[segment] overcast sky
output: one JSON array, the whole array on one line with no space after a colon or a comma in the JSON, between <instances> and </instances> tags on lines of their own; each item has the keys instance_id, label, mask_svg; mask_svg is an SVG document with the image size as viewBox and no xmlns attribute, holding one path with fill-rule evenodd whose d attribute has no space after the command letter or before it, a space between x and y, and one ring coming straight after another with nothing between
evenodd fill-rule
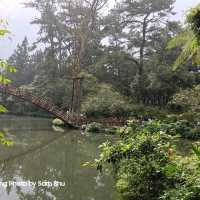
<instances>
[{"instance_id":1,"label":"overcast sky","mask_svg":"<svg viewBox=\"0 0 200 200\"><path fill-rule=\"evenodd\" d=\"M0 49L1 47L0 56L1 58L5 58L9 56L13 51L17 44L21 42L26 35L30 41L32 42L36 40L37 36L36 36L38 29L38 27L34 25L30 25L30 22L32 18L36 17L37 14L33 9L23 8L22 2L26 2L26 0L0 0L0 18L6 19L8 21L9 25L9 29L12 33L11 39L4 39L0 41ZM175 11L177 12L176 19L183 19L184 14L187 9L196 5L199 3L199 0L177 0L175 4ZM109 0L111 4L115 0Z\"/></svg>"}]
</instances>

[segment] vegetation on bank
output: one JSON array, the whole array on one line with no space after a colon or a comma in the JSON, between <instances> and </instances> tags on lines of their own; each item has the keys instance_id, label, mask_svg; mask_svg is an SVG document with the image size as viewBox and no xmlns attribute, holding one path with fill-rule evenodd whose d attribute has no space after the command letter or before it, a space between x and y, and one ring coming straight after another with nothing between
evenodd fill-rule
<instances>
[{"instance_id":1,"label":"vegetation on bank","mask_svg":"<svg viewBox=\"0 0 200 200\"><path fill-rule=\"evenodd\" d=\"M200 199L200 149L198 140L200 139L200 116L199 112L200 96L200 82L199 69L195 66L200 64L199 49L200 45L199 22L200 11L199 6L191 10L187 18L187 23L185 28L180 23L169 18L173 13L173 6L174 0L141 0L137 1L125 0L118 2L114 8L104 15L100 14L107 4L107 0L81 1L73 1L67 5L65 0L53 1L46 0L42 1L31 0L26 6L36 9L39 13L39 17L31 23L39 25L40 29L35 45L30 45L26 37L19 45L8 61L19 70L14 74L4 74L14 80L14 85L31 91L48 99L67 112L75 107L88 117L126 117L131 119L127 125L111 132L119 135L120 139L116 142L107 142L102 144L100 158L93 163L101 172L107 164L111 164L117 189L124 200L193 200ZM23 102L16 102L14 98L2 95L2 101L12 111L20 113L39 112L37 108ZM187 155L181 155L176 145L176 140L186 139L192 141L191 150ZM85 127L85 132L104 132L105 128L101 124L93 123ZM4 70L13 71L3 60L1 63ZM10 82L2 75L0 81L4 83ZM63 124L58 120L54 120L54 124ZM42 43L44 49L38 49ZM74 99L78 100L74 107ZM173 65L176 71L171 70ZM0 107L3 112L5 107ZM3 35L7 32L2 30Z\"/></svg>"},{"instance_id":2,"label":"vegetation on bank","mask_svg":"<svg viewBox=\"0 0 200 200\"><path fill-rule=\"evenodd\" d=\"M200 98L199 94L199 85L193 84L193 87L186 89L181 89L173 95L167 106L171 113L166 114L164 118L145 122L137 119L128 121L127 125L118 129L117 134L121 137L116 143L106 142L100 146L101 152L100 157L92 163L101 173L110 163L115 180L116 188L124 200L188 200L193 200L200 199L200 126L199 102ZM190 29L180 34L174 39L170 40L169 47L176 47L184 44L182 51L174 63L174 69L192 60L193 64L199 64L199 56L200 38L199 27L200 11L199 5L190 11L187 18L187 26ZM182 138L191 140L190 151L182 155L177 145L177 140L183 142Z\"/></svg>"},{"instance_id":3,"label":"vegetation on bank","mask_svg":"<svg viewBox=\"0 0 200 200\"><path fill-rule=\"evenodd\" d=\"M177 199L194 200L200 198L199 186L200 168L200 161L197 156L199 150L192 152L188 152L187 156L181 156L176 148L175 141L175 134L170 134L175 127L168 128L169 124L160 123L159 121L153 121L139 124L135 121L129 121L127 126L123 127L118 130L118 134L120 135L120 140L113 144L109 142L103 143L100 147L101 151L100 158L93 163L97 168L98 170L103 171L104 167L106 167L108 163L112 165L112 170L114 174L117 189L124 199L128 200L130 199L139 200L153 200L158 199L173 200Z\"/></svg>"},{"instance_id":4,"label":"vegetation on bank","mask_svg":"<svg viewBox=\"0 0 200 200\"><path fill-rule=\"evenodd\" d=\"M149 113L154 112L154 106L165 110L167 105L173 96L175 94L181 90L189 89L196 85L200 84L199 73L192 73L195 69L190 62L185 63L183 67L178 68L175 72L170 69L177 56L181 53L182 47L177 47L174 49L165 49L169 41L185 29L179 22L173 20L170 16L174 14L173 8L174 0L141 0L138 2L126 1L122 1L116 4L114 8L101 15L106 6L107 0L97 0L85 1L81 3L77 0L65 5L65 9L62 8L66 1L48 1L50 0L38 1L33 0L25 5L38 10L38 19L31 22L38 25L40 29L37 40L34 45L30 44L26 36L22 43L18 44L17 48L7 61L17 67L17 73L9 74L9 78L13 80L13 85L19 87L32 91L35 94L48 99L58 106L67 111L71 108L73 96L73 77L74 63L72 54L74 37L73 33L78 31L76 40L81 44L81 55L79 59L80 70L78 76L80 79L81 85L79 94L81 111L91 117L118 115L135 115L142 116L147 112ZM31 113L40 112L37 108L27 103L17 101L14 97L2 95L2 102L8 107L11 112L24 113ZM66 21L72 22L66 25ZM43 49L39 48L44 45Z\"/></svg>"}]
</instances>

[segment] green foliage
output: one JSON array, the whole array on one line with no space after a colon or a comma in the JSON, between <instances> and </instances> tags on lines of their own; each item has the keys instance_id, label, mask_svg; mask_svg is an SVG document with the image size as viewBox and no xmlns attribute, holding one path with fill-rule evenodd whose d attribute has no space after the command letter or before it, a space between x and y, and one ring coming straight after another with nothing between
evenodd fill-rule
<instances>
[{"instance_id":1,"label":"green foliage","mask_svg":"<svg viewBox=\"0 0 200 200\"><path fill-rule=\"evenodd\" d=\"M97 168L101 170L104 163L111 163L113 167L117 190L122 194L123 199L137 199L144 200L157 199L163 193L164 189L169 187L173 187L173 184L179 180L178 175L178 170L175 164L170 162L167 153L167 141L169 142L171 140L169 136L159 131L160 129L160 123L156 121L149 122L140 128L135 121L129 121L128 126L121 128L119 131L121 138L117 143L113 145L110 143L105 143L100 146L101 150L100 159L96 160Z\"/></svg>"},{"instance_id":2,"label":"green foliage","mask_svg":"<svg viewBox=\"0 0 200 200\"><path fill-rule=\"evenodd\" d=\"M132 80L132 75L133 77L137 73L137 69L132 65L136 65L135 64L131 56L127 53L123 51L118 47L107 47L109 48L105 48L104 52L105 56L104 54L99 61L91 68L92 73L101 81L105 82L112 85L121 93L125 95L129 95L130 93L130 87Z\"/></svg>"},{"instance_id":3,"label":"green foliage","mask_svg":"<svg viewBox=\"0 0 200 200\"><path fill-rule=\"evenodd\" d=\"M196 156L197 156L199 160L200 162L200 146L198 145L192 145L192 149Z\"/></svg>"},{"instance_id":4,"label":"green foliage","mask_svg":"<svg viewBox=\"0 0 200 200\"><path fill-rule=\"evenodd\" d=\"M112 11L108 18L109 25L105 26L109 29L110 44L109 53L106 55L107 61L102 67L102 69L107 69L106 75L111 75L105 78L113 77L113 79L108 81L114 83L118 88L123 89L123 92L132 96L137 103L142 103L146 105L165 105L174 88L167 86L172 82L163 78L160 73L166 74L170 61L168 60L173 59L174 53L165 50L166 42L173 36L175 32L180 30L180 24L173 22L167 22L166 20L169 15L174 13L172 11L174 0L143 0L137 1L127 0L125 1L120 1ZM124 46L127 46L128 50L124 52L122 51ZM122 88L125 83L126 84L126 88ZM127 87L131 87L130 88L127 92Z\"/></svg>"},{"instance_id":5,"label":"green foliage","mask_svg":"<svg viewBox=\"0 0 200 200\"><path fill-rule=\"evenodd\" d=\"M10 80L6 78L5 74L9 73L16 72L16 68L12 66L5 60L0 59L0 70L1 68L0 83L3 84L7 84L11 82ZM0 28L0 36L3 37L10 32L6 29ZM0 24L2 27L2 23L6 23L2 20L0 20Z\"/></svg>"},{"instance_id":6,"label":"green foliage","mask_svg":"<svg viewBox=\"0 0 200 200\"><path fill-rule=\"evenodd\" d=\"M33 24L37 24L40 28L37 43L40 43L46 48L40 52L40 59L32 63L37 67L33 74L36 74L32 83L38 82L38 85L43 85L49 79L47 87L40 87L41 92L50 98L66 94L66 98L60 101L68 104L72 93L69 87L73 87L71 83L65 82L65 89L59 88L63 93L58 91L58 88L48 87L48 85L53 85L54 80L64 81L65 76L73 78L73 58L71 54L73 52L73 37L75 32L80 43L81 55L79 59L80 65L80 76L82 77L83 70L85 77L82 82L82 89L81 93L83 102L88 95L92 98L97 88L96 85L104 83L110 85L121 94L129 97L138 103L142 103L146 105L165 105L171 96L175 93L182 83L181 77L186 76L186 74L178 73L175 75L171 72L169 67L177 52L172 50L166 51L165 47L168 40L183 29L178 22L168 20L167 16L174 13L172 11L174 0L161 0L121 1L105 16L100 14L107 0L94 0L94 2L98 2L95 7L90 1L73 1L68 5L65 0L55 1L50 1L46 0L42 1L31 0L26 6L34 8L41 14L39 18L32 21ZM26 51L25 45L19 44L11 59L21 66L25 66L24 63L30 62L30 53ZM16 84L21 84L24 76L26 80L31 80L30 73L24 73L23 69L16 74ZM32 67L28 64L25 71L30 72ZM186 83L192 83L185 77L184 88ZM180 74L180 78L175 79Z\"/></svg>"},{"instance_id":7,"label":"green foliage","mask_svg":"<svg viewBox=\"0 0 200 200\"><path fill-rule=\"evenodd\" d=\"M199 23L200 15L200 4L194 8L190 9L187 15L186 26L187 24L187 30L182 33L181 33L171 40L168 45L168 49L174 48L180 46L178 47L182 47L182 51L176 60L173 66L173 69L175 69L179 66L186 63L188 60L192 59L193 64L195 65L199 65L200 63L200 33L199 29L200 25Z\"/></svg>"},{"instance_id":8,"label":"green foliage","mask_svg":"<svg viewBox=\"0 0 200 200\"><path fill-rule=\"evenodd\" d=\"M37 52L35 45L31 48L26 37L22 43L18 45L15 51L9 60L13 64L19 69L14 75L8 76L13 79L16 86L23 86L23 88L28 88L38 95L47 97L52 102L68 111L76 97L72 97L72 90L73 86L72 79L74 76L73 63L73 35L75 31L80 41L81 52L79 77L81 77L81 84L80 94L74 96L80 96L82 107L82 111L87 113L90 116L128 116L131 109L135 115L138 109L130 106L126 98L131 100L135 104L141 104L141 111L143 105L156 106L162 106L166 105L172 96L181 88L191 87L195 82L195 74L188 73L188 69L181 69L175 73L173 73L170 66L180 49L166 51L166 44L168 40L184 29L178 22L167 20L167 16L174 13L172 11L174 0L163 0L119 1L107 16L100 16L101 6L93 14L91 11L94 7L84 0L84 6L78 1L72 2L63 8L64 0L58 1L39 1L33 0L26 6L36 8L40 14L40 17L32 22L40 26L40 34L35 44L40 43L46 48ZM32 112L38 112L38 110L26 104L22 109L22 104L18 103L14 104L10 101L13 110L17 107L17 113ZM190 38L191 40L191 34L184 32L179 40L176 41L176 45L182 45ZM160 110L148 107L143 115L155 116L157 111L159 116L164 114L158 111ZM97 0L99 3L97 7L105 1L106 0ZM110 88L105 88L104 84L109 85ZM76 31L73 27L77 27Z\"/></svg>"},{"instance_id":9,"label":"green foliage","mask_svg":"<svg viewBox=\"0 0 200 200\"><path fill-rule=\"evenodd\" d=\"M90 1L83 0L83 4L79 0L66 4L65 0L55 1L50 1L46 0L42 1L31 0L26 6L36 9L40 14L39 18L32 21L33 24L37 24L40 28L38 39L34 44L40 43L45 48L40 51L30 47L26 38L17 48L9 60L20 70L16 74L11 76L14 80L14 84L18 86L30 84L32 89L36 89L39 95L46 96L58 105L64 104L65 109L69 109L71 101L75 101L76 97L72 99L72 91L73 85L70 79L74 77L74 65L72 53L74 52L73 45L74 33L79 41L81 51L79 61L80 67L79 76L83 78L81 82L81 95L82 110L85 112L91 106L95 112L89 111L89 114L99 116L101 112L106 115L113 115L110 110L104 111L104 105L98 107L100 111L91 104L86 105L89 99L94 99L88 102L96 102L95 95L97 91L101 90L98 85L103 84L108 84L118 92L138 104L162 106L166 105L172 95L180 88L190 87L193 82L194 75L189 74L187 70L181 70L177 73L173 73L170 67L172 61L180 51L165 49L167 41L182 30L180 23L168 20L167 16L174 13L172 11L174 0L163 0L119 1L116 5L106 16L100 14L104 7L106 0L94 0L94 2L98 2L95 7ZM121 109L113 113L122 113ZM123 103L116 100L118 105ZM115 105L114 109L121 106ZM26 111L31 111L28 107Z\"/></svg>"},{"instance_id":10,"label":"green foliage","mask_svg":"<svg viewBox=\"0 0 200 200\"><path fill-rule=\"evenodd\" d=\"M1 72L0 79L0 84L9 84L11 81L10 80L6 78L5 74L8 73L12 72L16 72L16 68L8 64L8 62L4 60L0 59L0 68ZM13 144L13 142L5 138L5 134L2 132L0 132L0 142L1 144L9 146ZM9 31L8 30L4 28L0 28L0 37L4 37L5 35L9 33ZM0 113L4 113L8 111L7 110L3 105L0 105ZM3 25L1 24L6 23L2 20L0 20L0 25Z\"/></svg>"},{"instance_id":11,"label":"green foliage","mask_svg":"<svg viewBox=\"0 0 200 200\"><path fill-rule=\"evenodd\" d=\"M195 124L190 123L186 120L180 120L175 123L171 125L173 126L174 125L173 129L174 129L176 134L180 134L181 136L181 137L189 139L199 139L200 137L200 129L199 127L194 125Z\"/></svg>"},{"instance_id":12,"label":"green foliage","mask_svg":"<svg viewBox=\"0 0 200 200\"><path fill-rule=\"evenodd\" d=\"M198 163L192 156L189 161L185 162L184 158L176 155L175 147L170 144L170 148L173 148L173 155L169 155L169 144L173 143L173 137L168 135L169 127L165 124L159 121L153 121L147 122L140 126L137 121L133 120L128 122L127 126L121 128L117 131L120 135L120 140L113 144L109 142L104 143L100 146L101 152L99 159L95 161L92 165L96 166L98 170L102 171L106 163L111 163L116 183L116 187L124 200L157 200L161 199L170 200L177 200L181 199L194 200L199 198L200 191L199 186L199 178Z\"/></svg>"},{"instance_id":13,"label":"green foliage","mask_svg":"<svg viewBox=\"0 0 200 200\"><path fill-rule=\"evenodd\" d=\"M193 121L192 122L185 119L181 119L183 120L177 118L173 120L168 118L166 118L162 121L160 121L154 120L148 124L147 122L147 132L152 133L160 131L165 133L166 134L174 136L177 135L183 137L181 138L190 139L200 139L200 129L198 123ZM145 129L145 126L144 127Z\"/></svg>"},{"instance_id":14,"label":"green foliage","mask_svg":"<svg viewBox=\"0 0 200 200\"><path fill-rule=\"evenodd\" d=\"M141 119L162 119L166 117L166 115L167 111L163 109L160 109L160 107L152 106L146 106L142 105L134 104L131 109L130 117L131 115L131 117L135 117Z\"/></svg>"},{"instance_id":15,"label":"green foliage","mask_svg":"<svg viewBox=\"0 0 200 200\"><path fill-rule=\"evenodd\" d=\"M174 96L170 104L175 106L175 104L177 108L179 106L181 110L186 111L195 112L193 113L198 112L200 111L200 106L199 108L200 102L200 85L198 85L191 89L182 90L176 94Z\"/></svg>"},{"instance_id":16,"label":"green foliage","mask_svg":"<svg viewBox=\"0 0 200 200\"><path fill-rule=\"evenodd\" d=\"M97 133L104 132L105 131L103 125L99 123L94 122L89 124L88 124L85 129L86 132L91 133Z\"/></svg>"},{"instance_id":17,"label":"green foliage","mask_svg":"<svg viewBox=\"0 0 200 200\"><path fill-rule=\"evenodd\" d=\"M199 25L200 19L200 4L199 4L195 7L190 9L187 16L187 23L189 23L191 29L194 33L199 40L200 38L200 29L199 31L200 23Z\"/></svg>"},{"instance_id":18,"label":"green foliage","mask_svg":"<svg viewBox=\"0 0 200 200\"><path fill-rule=\"evenodd\" d=\"M126 98L121 95L116 91L109 85L103 84L102 84L98 86L95 94L88 95L82 104L82 112L86 113L87 116L96 116L94 117L103 116L126 116L131 110L131 106L127 100L126 99Z\"/></svg>"},{"instance_id":19,"label":"green foliage","mask_svg":"<svg viewBox=\"0 0 200 200\"><path fill-rule=\"evenodd\" d=\"M11 82L10 80L6 78L5 74L9 73L16 72L16 68L10 65L6 60L0 59L0 67L1 71L0 78L0 84L7 84ZM0 28L0 36L3 37L7 34L10 32L8 30L1 27ZM0 20L0 26L2 26L2 23L6 23L2 20Z\"/></svg>"},{"instance_id":20,"label":"green foliage","mask_svg":"<svg viewBox=\"0 0 200 200\"><path fill-rule=\"evenodd\" d=\"M0 68L2 71L2 73L0 75L0 83L3 84L7 84L11 83L10 78L9 80L6 76L6 74L10 73L14 73L16 72L16 68L10 65L7 61L0 59Z\"/></svg>"},{"instance_id":21,"label":"green foliage","mask_svg":"<svg viewBox=\"0 0 200 200\"><path fill-rule=\"evenodd\" d=\"M159 198L162 200L181 200L179 199L188 200L196 200L200 198L200 184L199 175L197 172L195 175L194 171L191 176L188 171L187 175L185 175L183 179L184 181L183 183L178 185L174 188L167 191ZM197 170L196 168L195 170Z\"/></svg>"},{"instance_id":22,"label":"green foliage","mask_svg":"<svg viewBox=\"0 0 200 200\"><path fill-rule=\"evenodd\" d=\"M0 37L2 37L6 34L10 32L6 29L0 29Z\"/></svg>"},{"instance_id":23,"label":"green foliage","mask_svg":"<svg viewBox=\"0 0 200 200\"><path fill-rule=\"evenodd\" d=\"M0 105L0 113L4 113L8 111L7 110L4 106Z\"/></svg>"},{"instance_id":24,"label":"green foliage","mask_svg":"<svg viewBox=\"0 0 200 200\"><path fill-rule=\"evenodd\" d=\"M7 146L12 146L13 145L13 141L6 139L5 134L4 132L0 132L0 143Z\"/></svg>"},{"instance_id":25,"label":"green foliage","mask_svg":"<svg viewBox=\"0 0 200 200\"><path fill-rule=\"evenodd\" d=\"M4 27L8 24L7 23L5 20L1 19L0 20L0 26L1 24L0 33L0 37L4 37L6 35L10 33L10 31L6 28Z\"/></svg>"},{"instance_id":26,"label":"green foliage","mask_svg":"<svg viewBox=\"0 0 200 200\"><path fill-rule=\"evenodd\" d=\"M199 54L199 42L198 40L192 31L185 31L171 40L169 43L167 48L170 49L175 47L182 46L182 51L178 57L173 65L173 69L176 70L178 66L179 66L186 63L188 60L192 58L193 64L198 64L200 55Z\"/></svg>"},{"instance_id":27,"label":"green foliage","mask_svg":"<svg viewBox=\"0 0 200 200\"><path fill-rule=\"evenodd\" d=\"M16 73L12 74L8 74L9 78L12 79L14 85L16 86L20 86L22 85L31 83L33 80L34 75L35 73L34 68L35 70L35 66L33 66L33 58L30 54L30 47L27 38L25 37L21 44L18 44L16 49L13 54L9 57L8 62L14 66L15 66L17 70Z\"/></svg>"}]
</instances>

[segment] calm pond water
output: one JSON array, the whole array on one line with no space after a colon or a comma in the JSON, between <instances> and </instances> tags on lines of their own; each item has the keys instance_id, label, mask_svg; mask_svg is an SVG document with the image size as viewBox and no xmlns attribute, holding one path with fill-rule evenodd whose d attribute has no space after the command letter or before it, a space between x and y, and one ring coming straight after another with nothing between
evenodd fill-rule
<instances>
[{"instance_id":1,"label":"calm pond water","mask_svg":"<svg viewBox=\"0 0 200 200\"><path fill-rule=\"evenodd\" d=\"M63 133L54 131L51 125L51 121L46 119L26 117L6 116L0 116L0 130L3 130L8 133L8 137L14 141L14 145L10 147L5 147L0 144L0 199L3 200L83 200L114 200L114 186L113 181L110 176L105 174L101 175L94 169L82 167L82 164L95 158L98 154L98 145L109 138L110 136L97 135L87 136L81 135L79 131L73 130L67 130ZM47 187L55 182L53 181L58 181L60 186ZM45 184L42 186L39 184Z\"/></svg>"}]
</instances>

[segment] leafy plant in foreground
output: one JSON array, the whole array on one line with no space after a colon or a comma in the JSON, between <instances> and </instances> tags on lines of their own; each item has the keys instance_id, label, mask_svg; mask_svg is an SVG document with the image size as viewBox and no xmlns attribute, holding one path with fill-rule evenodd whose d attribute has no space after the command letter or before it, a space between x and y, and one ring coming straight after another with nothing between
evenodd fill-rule
<instances>
[{"instance_id":1,"label":"leafy plant in foreground","mask_svg":"<svg viewBox=\"0 0 200 200\"><path fill-rule=\"evenodd\" d=\"M121 138L117 143L113 145L108 142L104 143L100 146L101 152L99 160L95 160L95 164L98 170L102 170L105 163L109 163L112 165L115 178L116 182L116 187L124 199L131 199L150 200L157 199L162 194L164 190L168 188L173 187L176 182L179 182L178 169L175 163L171 162L168 153L168 147L171 137L163 133L160 129L161 124L157 121L148 122L142 126L138 126L135 121L130 121L127 126L123 127L118 130Z\"/></svg>"},{"instance_id":2,"label":"leafy plant in foreground","mask_svg":"<svg viewBox=\"0 0 200 200\"><path fill-rule=\"evenodd\" d=\"M189 200L195 200L199 198L200 191L199 186L200 181L199 179L198 164L192 156L191 160L186 162L187 158L183 158L177 155L173 143L173 136L168 135L168 127L160 121L152 121L141 124L134 120L128 122L127 126L122 127L117 131L121 138L115 143L105 142L100 146L101 152L99 159L96 159L92 165L97 167L98 170L103 171L107 164L111 164L115 180L117 190L121 195L123 200L176 200L180 199ZM169 148L173 150L169 155ZM187 163L193 163L191 165Z\"/></svg>"},{"instance_id":3,"label":"leafy plant in foreground","mask_svg":"<svg viewBox=\"0 0 200 200\"><path fill-rule=\"evenodd\" d=\"M11 82L10 80L6 78L5 74L9 73L10 72L16 72L16 71L15 67L12 66L7 63L8 62L2 59L0 59L0 72L1 70L0 79L0 84L2 85L6 85L10 83ZM5 145L9 145L8 146L12 144L12 142L11 141L6 139L5 137L5 133L1 131L0 132L0 143ZM5 28L0 28L0 38L5 36L5 35L9 33L9 31ZM0 113L4 113L8 111L7 110L3 105L0 105ZM2 20L0 20L0 25L3 25L1 24L6 23Z\"/></svg>"},{"instance_id":4,"label":"leafy plant in foreground","mask_svg":"<svg viewBox=\"0 0 200 200\"><path fill-rule=\"evenodd\" d=\"M170 41L167 48L170 49L177 47L182 47L182 51L176 60L173 66L174 69L185 63L190 59L192 59L193 64L198 65L200 64L200 34L199 29L200 23L199 25L200 13L200 4L198 4L198 5L190 10L189 10L188 14L186 18L187 29L186 30L175 37Z\"/></svg>"},{"instance_id":5,"label":"leafy plant in foreground","mask_svg":"<svg viewBox=\"0 0 200 200\"><path fill-rule=\"evenodd\" d=\"M200 146L196 145L192 145L192 149L195 154L199 160L200 162Z\"/></svg>"}]
</instances>

